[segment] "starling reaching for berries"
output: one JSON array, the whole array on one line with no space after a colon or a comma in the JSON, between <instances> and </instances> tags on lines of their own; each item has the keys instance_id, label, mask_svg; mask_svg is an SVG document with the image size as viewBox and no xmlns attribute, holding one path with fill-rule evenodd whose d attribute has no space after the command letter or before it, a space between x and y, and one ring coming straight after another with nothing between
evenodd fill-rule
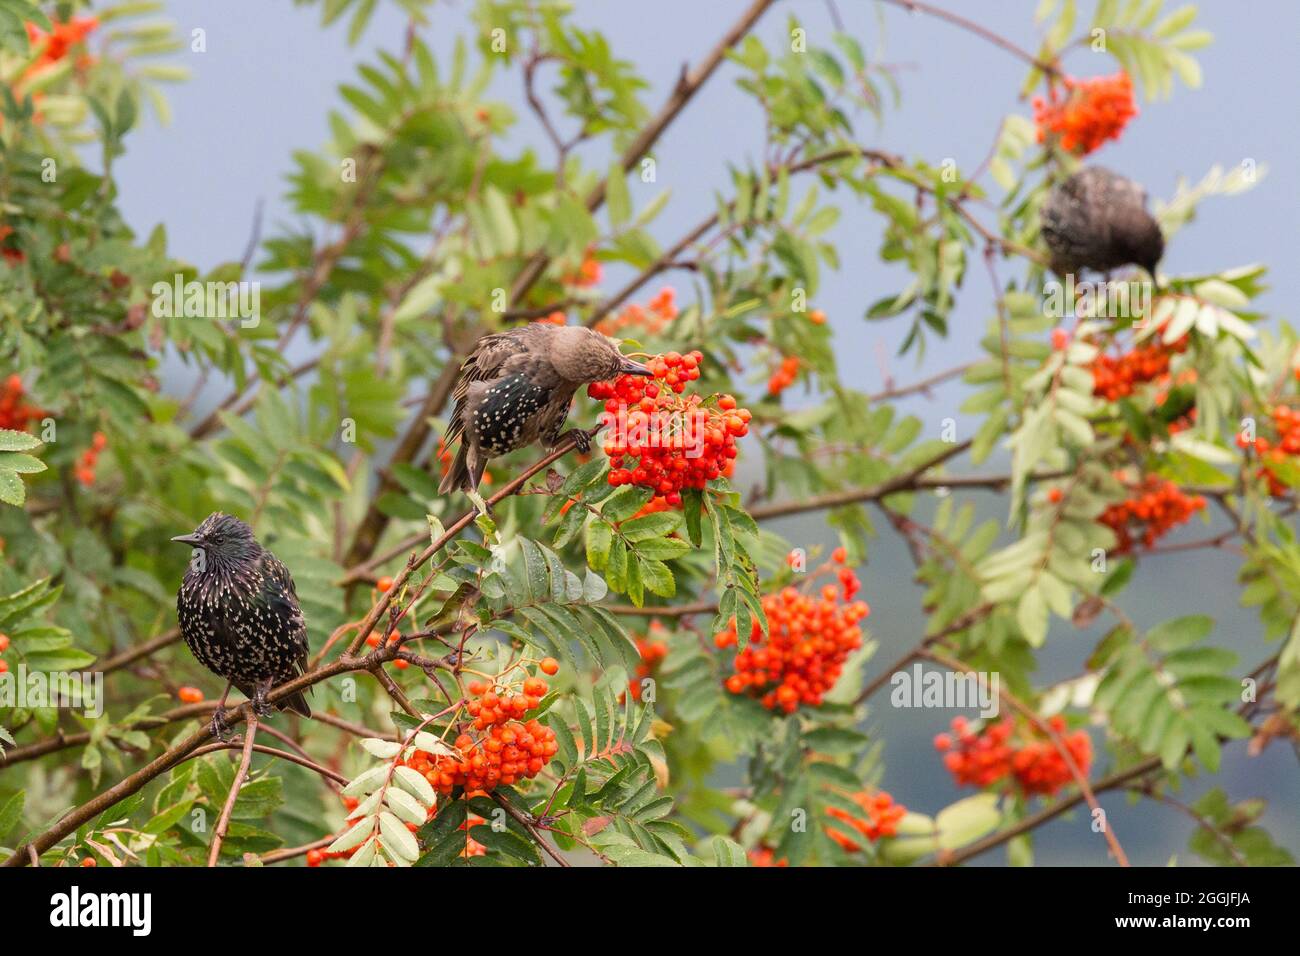
<instances>
[{"instance_id":1,"label":"starling reaching for berries","mask_svg":"<svg viewBox=\"0 0 1300 956\"><path fill-rule=\"evenodd\" d=\"M301 674L307 667L308 643L306 625L290 572L276 557L260 545L249 526L237 518L219 512L209 515L193 533L171 539L195 548L176 600L180 633L199 663L229 682L213 717L213 733L224 734L224 706L232 685L252 701L259 716L270 712L265 698L271 689ZM305 717L312 716L302 691L278 703L279 710L288 708Z\"/></svg>"},{"instance_id":2,"label":"starling reaching for berries","mask_svg":"<svg viewBox=\"0 0 1300 956\"><path fill-rule=\"evenodd\" d=\"M1128 264L1140 265L1155 281L1157 265L1164 252L1164 239L1157 221L1146 209L1146 193L1140 185L1107 169L1092 166L1083 168L1050 190L1040 210L1042 235L1051 253L1051 267L1060 275L1077 274L1086 268L1104 273Z\"/></svg>"},{"instance_id":3,"label":"starling reaching for berries","mask_svg":"<svg viewBox=\"0 0 1300 956\"><path fill-rule=\"evenodd\" d=\"M459 438L461 443L451 468L442 480L439 491L476 490L488 460L538 441L552 449L566 436L561 434L576 389L581 385L614 378L621 374L650 375L648 368L621 355L615 340L586 327L534 323L481 338L463 365L453 394L455 404L442 447L447 448ZM590 436L576 428L569 433L582 453L590 449Z\"/></svg>"}]
</instances>

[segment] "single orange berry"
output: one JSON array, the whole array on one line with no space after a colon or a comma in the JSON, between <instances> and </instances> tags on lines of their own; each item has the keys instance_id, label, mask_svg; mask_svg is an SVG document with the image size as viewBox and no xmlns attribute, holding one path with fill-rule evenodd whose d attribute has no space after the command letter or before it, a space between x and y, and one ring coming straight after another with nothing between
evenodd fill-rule
<instances>
[{"instance_id":1,"label":"single orange berry","mask_svg":"<svg viewBox=\"0 0 1300 956\"><path fill-rule=\"evenodd\" d=\"M555 658L547 657L542 660L539 665L541 671L551 677L559 671L559 663Z\"/></svg>"},{"instance_id":2,"label":"single orange berry","mask_svg":"<svg viewBox=\"0 0 1300 956\"><path fill-rule=\"evenodd\" d=\"M183 686L178 689L177 695L178 699L185 703L197 703L203 700L203 692L198 688L191 686Z\"/></svg>"},{"instance_id":3,"label":"single orange berry","mask_svg":"<svg viewBox=\"0 0 1300 956\"><path fill-rule=\"evenodd\" d=\"M379 592L384 593L388 592L392 587L394 582L392 577L388 576L384 576L379 578L376 584L376 587Z\"/></svg>"}]
</instances>

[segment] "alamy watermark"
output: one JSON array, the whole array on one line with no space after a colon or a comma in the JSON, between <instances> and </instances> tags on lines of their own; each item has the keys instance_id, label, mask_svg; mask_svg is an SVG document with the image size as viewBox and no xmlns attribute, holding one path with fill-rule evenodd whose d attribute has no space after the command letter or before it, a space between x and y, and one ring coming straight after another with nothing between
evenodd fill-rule
<instances>
[{"instance_id":1,"label":"alamy watermark","mask_svg":"<svg viewBox=\"0 0 1300 956\"><path fill-rule=\"evenodd\" d=\"M1084 318L1132 319L1150 315L1153 296L1153 284L1148 281L1109 282L1084 280L1077 282L1071 273L1066 275L1064 283L1054 279L1044 283L1044 314L1058 319L1073 315Z\"/></svg>"},{"instance_id":2,"label":"alamy watermark","mask_svg":"<svg viewBox=\"0 0 1300 956\"><path fill-rule=\"evenodd\" d=\"M60 708L78 710L85 716L92 719L102 716L104 709L104 673L98 671L76 672L53 671L49 672L28 670L25 664L19 663L15 668L0 675L0 707L33 708Z\"/></svg>"},{"instance_id":3,"label":"alamy watermark","mask_svg":"<svg viewBox=\"0 0 1300 956\"><path fill-rule=\"evenodd\" d=\"M174 274L173 283L157 282L150 288L153 296L152 312L155 317L203 318L213 320L239 319L241 328L256 328L260 323L260 283L253 281L185 281L183 274Z\"/></svg>"},{"instance_id":4,"label":"alamy watermark","mask_svg":"<svg viewBox=\"0 0 1300 956\"><path fill-rule=\"evenodd\" d=\"M926 671L918 661L910 670L899 670L892 675L890 701L894 708L961 709L977 708L982 718L989 719L998 716L1000 700L1000 676L998 672L954 672Z\"/></svg>"}]
</instances>

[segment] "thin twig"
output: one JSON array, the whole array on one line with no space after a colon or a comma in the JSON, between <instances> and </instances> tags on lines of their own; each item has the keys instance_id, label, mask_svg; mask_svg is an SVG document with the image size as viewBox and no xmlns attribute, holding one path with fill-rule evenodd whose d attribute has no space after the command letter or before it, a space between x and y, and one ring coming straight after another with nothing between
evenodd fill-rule
<instances>
[{"instance_id":1,"label":"thin twig","mask_svg":"<svg viewBox=\"0 0 1300 956\"><path fill-rule=\"evenodd\" d=\"M239 792L248 774L258 722L256 713L249 713L240 763L213 834L207 863L207 867L216 867L222 844L225 837Z\"/></svg>"}]
</instances>

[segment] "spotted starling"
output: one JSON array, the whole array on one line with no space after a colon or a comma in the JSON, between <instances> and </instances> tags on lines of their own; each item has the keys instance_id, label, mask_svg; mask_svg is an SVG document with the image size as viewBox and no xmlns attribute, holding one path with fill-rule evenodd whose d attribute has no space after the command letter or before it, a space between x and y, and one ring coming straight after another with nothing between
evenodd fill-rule
<instances>
[{"instance_id":1,"label":"spotted starling","mask_svg":"<svg viewBox=\"0 0 1300 956\"><path fill-rule=\"evenodd\" d=\"M1102 167L1084 167L1050 190L1040 210L1041 232L1051 254L1051 268L1060 275L1077 274L1086 269L1105 273L1129 263L1144 268L1155 280L1157 265L1163 255L1164 241L1159 225L1146 208L1146 193L1139 184Z\"/></svg>"},{"instance_id":2,"label":"spotted starling","mask_svg":"<svg viewBox=\"0 0 1300 956\"><path fill-rule=\"evenodd\" d=\"M476 490L488 460L539 440L548 448L554 448L564 437L571 436L582 453L590 449L590 437L580 428L561 435L576 388L584 384L611 379L621 374L650 375L648 368L621 355L616 341L585 327L534 323L481 338L462 366L453 395L455 404L443 444L444 449L460 438L460 447L439 491Z\"/></svg>"},{"instance_id":3,"label":"spotted starling","mask_svg":"<svg viewBox=\"0 0 1300 956\"><path fill-rule=\"evenodd\" d=\"M174 537L173 541L193 546L194 552L176 599L180 633L197 660L228 683L213 717L213 730L219 737L225 733L224 706L232 685L250 699L260 717L270 712L266 699L269 690L301 674L307 667L308 643L306 625L289 570L256 540L250 527L238 518L219 512L209 515L193 533ZM310 718L311 712L301 691L281 701L277 706Z\"/></svg>"}]
</instances>

